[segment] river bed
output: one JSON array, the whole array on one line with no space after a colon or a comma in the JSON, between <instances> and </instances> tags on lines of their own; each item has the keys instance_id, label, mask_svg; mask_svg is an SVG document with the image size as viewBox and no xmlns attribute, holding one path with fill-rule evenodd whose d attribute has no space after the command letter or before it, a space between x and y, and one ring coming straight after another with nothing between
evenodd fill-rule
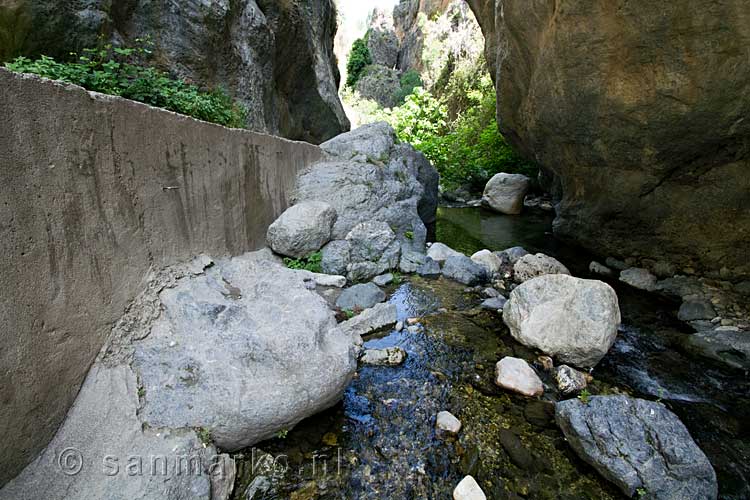
<instances>
[{"instance_id":1,"label":"river bed","mask_svg":"<svg viewBox=\"0 0 750 500\"><path fill-rule=\"evenodd\" d=\"M480 297L454 282L414 277L387 289L401 319L422 318L416 330L390 331L366 340L366 348L402 347L409 355L400 367L360 367L341 404L300 424L294 429L241 454L234 499L449 499L454 487L466 473L475 475L490 499L612 499L625 497L574 454L553 422L555 384L546 377L547 391L542 399L528 399L497 389L492 382L495 362L508 355L534 360L535 354L513 340L497 314L479 309ZM750 384L745 375L679 353L679 337L688 333L672 316L675 305L612 283L617 289L624 320L615 346L595 370L591 394L625 393L662 401L679 415L717 470L722 499L750 498L750 434L748 430ZM477 208L440 208L436 239L469 255L480 249L500 250L517 245L558 257L576 275L585 278L590 256L557 241L551 236L551 217L537 212L519 217L500 216ZM434 431L436 413L448 409L462 420L463 428L457 439L442 440Z\"/></svg>"}]
</instances>

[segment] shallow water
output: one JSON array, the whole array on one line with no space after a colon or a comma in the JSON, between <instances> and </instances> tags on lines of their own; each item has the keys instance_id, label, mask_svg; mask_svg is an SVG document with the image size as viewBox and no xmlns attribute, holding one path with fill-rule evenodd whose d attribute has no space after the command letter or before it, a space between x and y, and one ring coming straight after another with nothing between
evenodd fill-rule
<instances>
[{"instance_id":1,"label":"shallow water","mask_svg":"<svg viewBox=\"0 0 750 500\"><path fill-rule=\"evenodd\" d=\"M621 494L572 453L552 419L554 389L549 389L542 400L515 397L496 388L492 382L494 363L506 354L533 359L535 354L512 340L498 315L476 309L482 299L449 281L414 278L389 290L400 319L421 317L418 331L387 332L366 340L366 348L403 347L409 356L401 367L360 367L341 404L300 424L287 434L244 452L234 498L244 498L249 484L261 474L268 478L267 491L250 498L339 499L449 499L454 486L466 473L476 476L489 498L590 499L622 498ZM685 334L669 315L673 306L618 287L625 322L615 347L595 371L591 393L627 392L652 399L661 399L681 417L716 467L723 498L750 498L748 487L748 382L745 376L682 355L674 347L679 336ZM551 216L535 214L508 218L477 209L440 209L436 238L468 255L482 248L498 250L517 245L557 256L579 276L588 265L587 255L557 242L550 236ZM464 426L458 439L445 440L434 434L435 414L448 409L460 418ZM259 449L277 458L275 470L260 468Z\"/></svg>"}]
</instances>

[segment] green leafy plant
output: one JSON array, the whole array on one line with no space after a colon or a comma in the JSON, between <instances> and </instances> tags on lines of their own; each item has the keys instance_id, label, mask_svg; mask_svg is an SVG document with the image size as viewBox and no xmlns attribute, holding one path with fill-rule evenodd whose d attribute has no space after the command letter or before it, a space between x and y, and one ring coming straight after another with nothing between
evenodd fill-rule
<instances>
[{"instance_id":1,"label":"green leafy plant","mask_svg":"<svg viewBox=\"0 0 750 500\"><path fill-rule=\"evenodd\" d=\"M196 434L197 432L198 437L204 446L209 446L211 443L211 438L210 431L205 428L201 427L196 429Z\"/></svg>"},{"instance_id":2,"label":"green leafy plant","mask_svg":"<svg viewBox=\"0 0 750 500\"><path fill-rule=\"evenodd\" d=\"M347 78L346 85L351 88L354 88L368 66L372 64L372 58L368 46L368 33L364 37L354 41L347 63Z\"/></svg>"},{"instance_id":3,"label":"green leafy plant","mask_svg":"<svg viewBox=\"0 0 750 500\"><path fill-rule=\"evenodd\" d=\"M399 105L404 103L407 97L413 93L415 88L424 86L420 75L417 71L411 70L404 73L400 78L400 89L396 95L396 98Z\"/></svg>"},{"instance_id":4,"label":"green leafy plant","mask_svg":"<svg viewBox=\"0 0 750 500\"><path fill-rule=\"evenodd\" d=\"M276 435L276 438L281 439L286 439L288 435L289 431L286 429L281 429L283 430L278 431Z\"/></svg>"},{"instance_id":5,"label":"green leafy plant","mask_svg":"<svg viewBox=\"0 0 750 500\"><path fill-rule=\"evenodd\" d=\"M645 488L638 488L636 491L636 497L638 498L642 498L646 496L647 494L647 492Z\"/></svg>"},{"instance_id":6,"label":"green leafy plant","mask_svg":"<svg viewBox=\"0 0 750 500\"><path fill-rule=\"evenodd\" d=\"M147 39L138 39L136 48L115 47L111 44L103 44L100 48L84 49L82 54L71 54L72 62L59 62L50 57L44 56L34 60L24 57L19 57L4 65L10 70L22 73L31 73L47 78L75 84L96 92L119 96L176 112L202 120L230 127L245 127L247 112L243 106L235 102L222 89L203 90L182 80L174 79L164 72L148 65L146 61L151 55L151 42Z\"/></svg>"},{"instance_id":7,"label":"green leafy plant","mask_svg":"<svg viewBox=\"0 0 750 500\"><path fill-rule=\"evenodd\" d=\"M414 235L413 231L408 231L404 233L404 236L408 239L413 241Z\"/></svg>"},{"instance_id":8,"label":"green leafy plant","mask_svg":"<svg viewBox=\"0 0 750 500\"><path fill-rule=\"evenodd\" d=\"M353 318L356 314L353 310L349 309L346 309L342 311L346 317L348 319L349 319Z\"/></svg>"},{"instance_id":9,"label":"green leafy plant","mask_svg":"<svg viewBox=\"0 0 750 500\"><path fill-rule=\"evenodd\" d=\"M305 270L317 273L322 273L322 252L315 252L307 257L300 259L284 258L284 263L289 269Z\"/></svg>"},{"instance_id":10,"label":"green leafy plant","mask_svg":"<svg viewBox=\"0 0 750 500\"><path fill-rule=\"evenodd\" d=\"M582 403L587 404L589 403L591 395L589 391L587 389L583 389L578 396L578 398Z\"/></svg>"},{"instance_id":11,"label":"green leafy plant","mask_svg":"<svg viewBox=\"0 0 750 500\"><path fill-rule=\"evenodd\" d=\"M400 285L403 281L403 278L401 274L397 271L392 271L393 279L392 284L396 286Z\"/></svg>"}]
</instances>

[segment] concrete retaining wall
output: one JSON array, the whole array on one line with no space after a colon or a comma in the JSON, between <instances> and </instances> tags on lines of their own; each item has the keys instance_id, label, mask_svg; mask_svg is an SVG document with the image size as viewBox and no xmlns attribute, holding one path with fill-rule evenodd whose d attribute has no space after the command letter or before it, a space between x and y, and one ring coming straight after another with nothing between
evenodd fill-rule
<instances>
[{"instance_id":1,"label":"concrete retaining wall","mask_svg":"<svg viewBox=\"0 0 750 500\"><path fill-rule=\"evenodd\" d=\"M89 93L82 89L0 71L0 355L0 434L6 438L0 454L0 486L16 474L48 443L74 400L85 375L113 325L143 285L148 270L183 261L203 252L213 255L239 254L263 246L267 226L287 207L296 172L322 157L318 147L245 131L223 128L126 100Z\"/></svg>"}]
</instances>

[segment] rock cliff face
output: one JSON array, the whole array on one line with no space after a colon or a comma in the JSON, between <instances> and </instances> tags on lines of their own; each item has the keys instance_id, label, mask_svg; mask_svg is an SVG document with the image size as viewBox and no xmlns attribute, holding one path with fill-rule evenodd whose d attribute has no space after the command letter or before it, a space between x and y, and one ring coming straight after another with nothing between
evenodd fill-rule
<instances>
[{"instance_id":1,"label":"rock cliff face","mask_svg":"<svg viewBox=\"0 0 750 500\"><path fill-rule=\"evenodd\" d=\"M225 88L250 109L248 128L318 144L350 128L337 95L339 76L333 53L333 42L336 30L336 11L332 0L296 1L279 2L267 0L153 2L142 0L76 2L72 1L26 0L25 7L34 27L28 38L25 53L41 53L54 56L67 56L69 52L96 45L98 36L131 46L138 37L150 36L155 44L155 63L178 76L202 85Z\"/></svg>"},{"instance_id":2,"label":"rock cliff face","mask_svg":"<svg viewBox=\"0 0 750 500\"><path fill-rule=\"evenodd\" d=\"M486 54L497 87L499 120L503 134L526 154L557 174L563 190L555 228L557 235L575 240L599 254L671 261L683 268L720 271L726 276L740 277L750 274L746 251L750 242L750 128L750 64L746 50L750 42L750 5L745 0L664 2L612 0L557 0L553 2L530 2L523 0L469 0L486 36Z\"/></svg>"}]
</instances>

